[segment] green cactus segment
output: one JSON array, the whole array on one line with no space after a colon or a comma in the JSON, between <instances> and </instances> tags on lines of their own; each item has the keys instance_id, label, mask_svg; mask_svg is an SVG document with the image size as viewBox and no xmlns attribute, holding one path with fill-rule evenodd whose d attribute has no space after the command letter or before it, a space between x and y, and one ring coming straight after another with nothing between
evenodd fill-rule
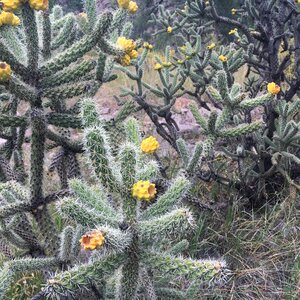
<instances>
[{"instance_id":1,"label":"green cactus segment","mask_svg":"<svg viewBox=\"0 0 300 300\"><path fill-rule=\"evenodd\" d=\"M0 299L6 299L6 293L8 292L11 285L14 282L15 276L22 273L39 271L40 270L44 270L45 268L49 270L54 269L59 265L59 261L54 258L39 258L35 259L27 259L13 260L9 262L4 263L3 267L0 270Z\"/></svg>"},{"instance_id":2,"label":"green cactus segment","mask_svg":"<svg viewBox=\"0 0 300 300\"><path fill-rule=\"evenodd\" d=\"M28 121L26 117L11 116L7 115L0 114L0 123L2 127L19 127L26 126L28 123Z\"/></svg>"},{"instance_id":3,"label":"green cactus segment","mask_svg":"<svg viewBox=\"0 0 300 300\"><path fill-rule=\"evenodd\" d=\"M103 15L92 34L84 37L68 49L63 52L48 62L42 68L41 66L40 72L42 76L50 76L68 66L96 46L100 37L104 35L108 28L110 24L111 20L111 14L107 14Z\"/></svg>"},{"instance_id":4,"label":"green cactus segment","mask_svg":"<svg viewBox=\"0 0 300 300\"><path fill-rule=\"evenodd\" d=\"M103 124L102 119L97 110L94 102L92 99L86 98L81 103L82 120L85 128L96 126L102 124Z\"/></svg>"},{"instance_id":5,"label":"green cactus segment","mask_svg":"<svg viewBox=\"0 0 300 300\"><path fill-rule=\"evenodd\" d=\"M62 29L61 30L57 36L53 40L51 44L51 49L54 50L64 44L67 39L68 36L72 30L75 24L75 20L73 16L71 15L67 16L66 15L66 19Z\"/></svg>"},{"instance_id":6,"label":"green cactus segment","mask_svg":"<svg viewBox=\"0 0 300 300\"><path fill-rule=\"evenodd\" d=\"M94 209L100 213L105 214L105 216L111 218L116 219L117 217L116 212L113 208L108 202L108 197L101 187L95 186L89 186L85 183L82 181L78 179L73 179L68 183L70 183L70 187L75 194L80 200L80 202Z\"/></svg>"},{"instance_id":7,"label":"green cactus segment","mask_svg":"<svg viewBox=\"0 0 300 300\"><path fill-rule=\"evenodd\" d=\"M196 105L196 104L192 103L194 104L191 104L190 108L193 115L196 121L204 131L207 131L208 130L207 123L203 116L199 113L199 111Z\"/></svg>"},{"instance_id":8,"label":"green cactus segment","mask_svg":"<svg viewBox=\"0 0 300 300\"><path fill-rule=\"evenodd\" d=\"M185 239L182 240L173 246L168 252L170 255L178 255L184 252L185 251L187 251L189 246L189 241Z\"/></svg>"},{"instance_id":9,"label":"green cactus segment","mask_svg":"<svg viewBox=\"0 0 300 300\"><path fill-rule=\"evenodd\" d=\"M57 203L57 208L60 214L76 222L77 223L87 227L94 227L100 224L105 225L103 224L118 225L118 219L108 216L86 205L75 199L71 198L65 198Z\"/></svg>"},{"instance_id":10,"label":"green cactus segment","mask_svg":"<svg viewBox=\"0 0 300 300\"><path fill-rule=\"evenodd\" d=\"M156 202L145 211L142 216L144 219L148 219L152 217L155 217L160 216L170 211L181 200L188 191L190 187L190 183L185 177L179 176L173 181L171 185L166 192L162 195L158 197L157 202Z\"/></svg>"},{"instance_id":11,"label":"green cactus segment","mask_svg":"<svg viewBox=\"0 0 300 300\"><path fill-rule=\"evenodd\" d=\"M159 172L159 165L156 161L150 160L152 161L148 161L146 165L141 166L137 171L137 175L136 176L138 180L146 181L152 178L156 178L158 176Z\"/></svg>"},{"instance_id":12,"label":"green cactus segment","mask_svg":"<svg viewBox=\"0 0 300 300\"><path fill-rule=\"evenodd\" d=\"M109 275L113 272L122 264L124 260L124 256L120 254L104 257L99 261L90 264L86 264L80 265L68 271L63 272L58 274L49 280L44 290L45 295L49 297L55 297L65 295L63 296L75 295L78 291L87 286L90 286L91 283L99 284L103 280L104 276Z\"/></svg>"},{"instance_id":13,"label":"green cactus segment","mask_svg":"<svg viewBox=\"0 0 300 300\"><path fill-rule=\"evenodd\" d=\"M139 127L137 120L133 118L129 118L125 123L125 129L127 140L132 143L137 147L139 147L141 142L141 138L140 134Z\"/></svg>"},{"instance_id":14,"label":"green cactus segment","mask_svg":"<svg viewBox=\"0 0 300 300\"><path fill-rule=\"evenodd\" d=\"M50 113L46 116L47 122L47 123L58 127L69 128L82 128L82 119L78 117L71 115L60 113Z\"/></svg>"},{"instance_id":15,"label":"green cactus segment","mask_svg":"<svg viewBox=\"0 0 300 300\"><path fill-rule=\"evenodd\" d=\"M86 81L88 82L79 83L60 88L48 89L44 90L43 95L43 97L57 100L73 98L73 97L82 95L89 91L90 87L94 84L90 81Z\"/></svg>"},{"instance_id":16,"label":"green cactus segment","mask_svg":"<svg viewBox=\"0 0 300 300\"><path fill-rule=\"evenodd\" d=\"M270 94L267 94L263 95L253 99L247 99L242 101L239 105L241 108L246 109L252 109L258 106L265 104L273 99L273 96Z\"/></svg>"},{"instance_id":17,"label":"green cactus segment","mask_svg":"<svg viewBox=\"0 0 300 300\"><path fill-rule=\"evenodd\" d=\"M28 3L27 3L23 5L22 10L23 23L26 36L27 53L28 57L27 65L29 66L32 71L36 71L38 67L39 57L39 51L37 51L39 42L38 41L38 35L36 19L34 10L30 8Z\"/></svg>"},{"instance_id":18,"label":"green cactus segment","mask_svg":"<svg viewBox=\"0 0 300 300\"><path fill-rule=\"evenodd\" d=\"M43 88L46 88L57 87L57 86L73 82L77 82L88 74L93 70L94 70L96 66L96 62L92 60L84 60L76 66L72 66L52 76L43 78L41 83L40 83Z\"/></svg>"},{"instance_id":19,"label":"green cactus segment","mask_svg":"<svg viewBox=\"0 0 300 300\"><path fill-rule=\"evenodd\" d=\"M68 227L65 227L61 236L61 245L60 247L58 256L61 261L66 262L70 259L72 243L72 240L74 232L72 227L70 226L66 226Z\"/></svg>"},{"instance_id":20,"label":"green cactus segment","mask_svg":"<svg viewBox=\"0 0 300 300\"><path fill-rule=\"evenodd\" d=\"M263 124L262 123L262 122L257 121L259 122L255 122L248 125L244 125L239 127L226 130L220 132L220 136L223 137L230 137L232 138L241 136L253 133L261 128Z\"/></svg>"},{"instance_id":21,"label":"green cactus segment","mask_svg":"<svg viewBox=\"0 0 300 300\"><path fill-rule=\"evenodd\" d=\"M188 173L192 173L196 168L198 164L200 158L203 152L203 148L201 144L199 143L200 144L196 144L193 155L188 164L186 169Z\"/></svg>"},{"instance_id":22,"label":"green cactus segment","mask_svg":"<svg viewBox=\"0 0 300 300\"><path fill-rule=\"evenodd\" d=\"M110 191L118 191L120 183L119 179L120 177L120 172L114 162L111 152L108 140L105 130L101 127L96 127L85 130L85 134L86 146L88 150L89 156L96 173L102 184L106 188Z\"/></svg>"},{"instance_id":23,"label":"green cactus segment","mask_svg":"<svg viewBox=\"0 0 300 300\"><path fill-rule=\"evenodd\" d=\"M180 258L169 255L165 255L161 253L148 253L145 257L146 262L155 270L160 273L166 273L175 277L182 277L187 278L191 280L200 280L203 282L209 283L213 281L222 281L226 272L226 266L223 261L205 260L196 260Z\"/></svg>"},{"instance_id":24,"label":"green cactus segment","mask_svg":"<svg viewBox=\"0 0 300 300\"><path fill-rule=\"evenodd\" d=\"M151 219L148 221L142 221L139 226L140 234L142 238L148 241L159 241L163 238L170 239L172 241L184 238L191 233L195 225L193 217L191 213L188 209L182 208L166 214L161 217Z\"/></svg>"},{"instance_id":25,"label":"green cactus segment","mask_svg":"<svg viewBox=\"0 0 300 300\"><path fill-rule=\"evenodd\" d=\"M189 155L186 143L185 142L181 137L180 139L178 139L176 143L177 143L177 146L180 153L180 155L183 161L185 167L187 167L187 166L189 162Z\"/></svg>"},{"instance_id":26,"label":"green cactus segment","mask_svg":"<svg viewBox=\"0 0 300 300\"><path fill-rule=\"evenodd\" d=\"M131 195L127 193L129 189L130 192L130 187L132 187L135 181L136 174L137 154L137 149L132 145L128 144L121 148L119 155L121 167L121 172L123 180L123 183L126 188L123 190L125 191L123 203L123 211L127 221L131 223L135 221L137 212L137 208L136 201L132 199Z\"/></svg>"}]
</instances>

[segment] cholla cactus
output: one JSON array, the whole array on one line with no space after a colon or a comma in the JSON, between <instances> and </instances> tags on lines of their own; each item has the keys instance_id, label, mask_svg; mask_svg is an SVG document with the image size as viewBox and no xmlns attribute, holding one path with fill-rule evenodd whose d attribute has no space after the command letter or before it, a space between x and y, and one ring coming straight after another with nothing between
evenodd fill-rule
<instances>
[{"instance_id":1,"label":"cholla cactus","mask_svg":"<svg viewBox=\"0 0 300 300\"><path fill-rule=\"evenodd\" d=\"M131 128L138 128L134 119L129 119L124 127L132 129L127 131L127 142L121 147L117 156L113 157L109 143L109 138L100 117L92 121L90 115L96 115L92 102L88 100L83 103L83 117L86 125L85 130L85 142L89 157L95 173L99 181L96 186L89 186L80 180L76 179L71 181L71 187L76 197L63 198L58 204L58 210L62 215L86 228L87 232L80 240L83 248L92 251L88 263L80 264L69 270L55 275L48 281L46 286L43 290L43 296L54 297L58 295L70 296L75 295L76 291L86 289L92 283L102 291L101 298L106 299L137 299L139 295L144 294L150 299L156 299L163 290L159 280L163 276L188 278L200 287L200 283L216 283L223 279L226 274L226 267L224 262L211 260L194 260L176 256L187 246L184 238L188 237L194 226L194 220L191 211L180 204L184 196L189 191L190 183L184 176L179 174L171 183L165 193L160 194L151 182L156 177L158 170L157 164L148 160L136 146L134 142L139 143L139 133ZM171 297L173 290L164 285L164 294ZM144 200L149 204L144 206Z\"/></svg>"}]
</instances>

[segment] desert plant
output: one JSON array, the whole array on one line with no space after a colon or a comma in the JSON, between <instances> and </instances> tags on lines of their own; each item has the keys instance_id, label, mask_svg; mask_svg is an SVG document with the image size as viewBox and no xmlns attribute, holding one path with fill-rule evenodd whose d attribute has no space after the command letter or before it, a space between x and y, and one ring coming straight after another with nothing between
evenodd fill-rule
<instances>
[{"instance_id":1,"label":"desert plant","mask_svg":"<svg viewBox=\"0 0 300 300\"><path fill-rule=\"evenodd\" d=\"M156 299L161 295L172 298L174 294L181 295L182 300L187 296L192 298L196 296L201 284L210 284L220 282L227 277L226 264L218 260L195 260L178 256L188 245L186 238L193 232L194 222L193 215L189 209L181 205L182 200L189 189L190 183L184 175L180 174L170 182L167 190L163 194L156 190L155 184L151 183L158 175L158 165L144 154L138 147L141 142L137 121L131 118L125 124L126 140L120 148L117 155L113 156L110 146L110 138L103 126L103 122L97 113L91 99L83 102L83 117L85 129L85 143L88 155L98 182L94 186L90 186L78 179L71 180L71 188L74 193L74 197L67 197L58 202L57 206L60 214L71 222L80 225L88 231L81 239L81 244L84 249L92 252L87 263L81 263L64 272L58 273L48 280L47 284L42 293L44 296L53 297L59 295L74 296L77 290L84 290L92 283L97 287L103 299L137 299L137 295L145 294L149 299ZM175 277L180 278L188 278L192 283L186 294L182 293L166 283L167 278ZM147 153L154 152L158 145L151 140L145 140L142 147Z\"/></svg>"}]
</instances>

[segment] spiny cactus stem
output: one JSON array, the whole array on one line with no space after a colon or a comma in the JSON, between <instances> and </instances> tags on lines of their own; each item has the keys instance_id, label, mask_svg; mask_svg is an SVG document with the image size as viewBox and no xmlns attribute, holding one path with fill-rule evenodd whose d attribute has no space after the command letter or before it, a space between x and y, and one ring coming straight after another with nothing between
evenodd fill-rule
<instances>
[{"instance_id":1,"label":"spiny cactus stem","mask_svg":"<svg viewBox=\"0 0 300 300\"><path fill-rule=\"evenodd\" d=\"M45 60L49 59L51 56L51 24L48 11L43 14L43 56Z\"/></svg>"},{"instance_id":2,"label":"spiny cactus stem","mask_svg":"<svg viewBox=\"0 0 300 300\"><path fill-rule=\"evenodd\" d=\"M33 73L37 70L38 66L39 56L38 37L37 26L35 16L35 10L31 9L28 3L23 4L23 8L22 12L24 28L26 36L27 43L28 63L28 65Z\"/></svg>"},{"instance_id":3,"label":"spiny cactus stem","mask_svg":"<svg viewBox=\"0 0 300 300\"><path fill-rule=\"evenodd\" d=\"M47 129L46 132L46 137L52 141L70 150L75 153L83 153L84 151L83 146L81 143L75 142L70 141L59 135L49 129Z\"/></svg>"},{"instance_id":4,"label":"spiny cactus stem","mask_svg":"<svg viewBox=\"0 0 300 300\"><path fill-rule=\"evenodd\" d=\"M31 202L32 204L37 203L43 198L43 170L44 160L45 140L46 124L44 115L42 109L33 108L31 114L32 133L31 142L31 172L30 176Z\"/></svg>"},{"instance_id":5,"label":"spiny cactus stem","mask_svg":"<svg viewBox=\"0 0 300 300\"><path fill-rule=\"evenodd\" d=\"M58 200L61 198L72 195L70 190L61 190L61 191L51 194L40 200L41 201L33 204L23 202L15 203L3 206L0 209L0 219L4 219L14 215L18 213L25 212L29 212L34 211L39 208L42 204L44 205L49 204Z\"/></svg>"}]
</instances>

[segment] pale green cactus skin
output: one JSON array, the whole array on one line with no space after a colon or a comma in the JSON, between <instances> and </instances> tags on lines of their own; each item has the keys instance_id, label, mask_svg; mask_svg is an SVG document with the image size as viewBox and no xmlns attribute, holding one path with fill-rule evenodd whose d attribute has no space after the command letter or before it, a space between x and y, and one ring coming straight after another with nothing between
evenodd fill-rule
<instances>
[{"instance_id":1,"label":"pale green cactus skin","mask_svg":"<svg viewBox=\"0 0 300 300\"><path fill-rule=\"evenodd\" d=\"M65 16L60 6L54 6L54 1L49 1L49 10L45 12L38 12L31 9L27 1L23 3L17 13L21 20L21 25L16 27L0 26L0 60L9 64L12 70L12 76L9 81L0 83L0 136L7 141L0 147L0 179L1 183L0 250L7 258L15 260L6 263L1 270L0 298L4 299L9 287L22 272L40 270L44 272L55 271L74 265L80 250L78 240L83 233L80 226L66 227L60 234L54 223L48 204L70 194L68 179L81 177L81 173L77 156L84 151L82 142L73 140L73 129L82 129L85 125L80 116L80 102L84 96L93 97L101 85L116 78L111 72L114 64L114 58L123 55L122 50L114 46L115 38L120 35L123 24L130 31L127 19L128 14L122 10L96 15L96 0L88 0L86 4L86 30L80 26L80 18L71 13ZM44 180L46 155L49 148L56 150L47 171L57 171L60 179L61 191L44 196ZM113 131L136 107L129 101L120 111L114 122L105 122L104 127ZM25 173L23 146L30 142L30 175ZM117 215L111 214L111 223L117 227ZM26 112L20 114L20 108L25 102ZM77 97L75 105L69 105L72 97ZM92 49L97 56L86 56ZM29 190L21 186L29 181ZM25 255L26 259L21 258Z\"/></svg>"},{"instance_id":2,"label":"pale green cactus skin","mask_svg":"<svg viewBox=\"0 0 300 300\"><path fill-rule=\"evenodd\" d=\"M70 184L75 197L63 198L57 205L58 211L64 217L88 230L92 228L100 230L106 239L103 246L93 252L88 263L79 265L66 272L59 273L49 280L44 290L44 294L52 297L61 293L66 296L88 286L87 278L97 286L104 286L108 294L104 294L102 298L111 297L117 299L136 299L144 293L142 287L146 289L145 293L152 299L158 299L156 288L158 278L164 274L187 277L192 279L196 278L203 282L217 282L225 278L226 270L225 262L209 260L205 261L180 258L176 256L187 247L188 243L185 239L195 227L194 217L190 210L182 205L181 201L189 190L191 184L183 175L179 175L171 183L165 193L158 195L154 203L150 203L148 207L143 209L140 202L132 196L131 189L134 183L140 179L140 173L136 167L140 164L144 164L146 170L149 162L149 169L158 168L149 158L144 155L138 147L139 136L138 125L136 119L129 119L124 126L131 129L126 131L127 142L120 148L116 156L112 156L109 140L110 136L102 126L103 122L100 116L96 118L96 111L91 100L84 100L82 108L82 117L88 119L92 127L85 127L85 137L87 153L99 182L96 186L89 186L78 179L73 179ZM153 243L161 246L162 241L174 246L169 253L159 252L157 247L152 247ZM109 287L111 282L115 282L114 288ZM142 174L153 174L153 170ZM97 125L92 119L98 120ZM150 269L154 276L149 275ZM107 295L114 292L114 296Z\"/></svg>"}]
</instances>

